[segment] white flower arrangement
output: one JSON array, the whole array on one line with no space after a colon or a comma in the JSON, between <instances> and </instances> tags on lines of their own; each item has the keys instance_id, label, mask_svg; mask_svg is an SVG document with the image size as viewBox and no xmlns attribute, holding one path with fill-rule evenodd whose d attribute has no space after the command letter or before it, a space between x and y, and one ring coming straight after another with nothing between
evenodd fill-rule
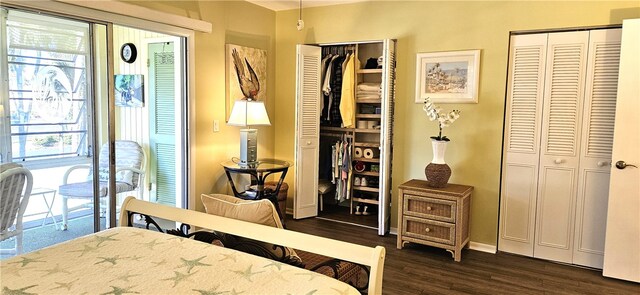
<instances>
[{"instance_id":1,"label":"white flower arrangement","mask_svg":"<svg viewBox=\"0 0 640 295\"><path fill-rule=\"evenodd\" d=\"M430 121L438 120L439 130L439 136L433 136L430 138L440 141L450 141L446 136L442 136L442 129L451 125L454 121L458 119L460 115L460 110L453 110L447 113L441 113L442 109L434 104L428 96L424 103L423 109L426 113Z\"/></svg>"}]
</instances>

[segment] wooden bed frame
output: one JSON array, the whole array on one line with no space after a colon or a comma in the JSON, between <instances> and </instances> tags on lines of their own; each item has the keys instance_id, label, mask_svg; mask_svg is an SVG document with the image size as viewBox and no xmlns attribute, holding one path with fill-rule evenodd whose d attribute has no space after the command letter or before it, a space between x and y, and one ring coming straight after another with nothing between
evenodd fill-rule
<instances>
[{"instance_id":1,"label":"wooden bed frame","mask_svg":"<svg viewBox=\"0 0 640 295\"><path fill-rule=\"evenodd\" d=\"M173 221L201 229L206 229L289 247L370 267L369 274L368 294L382 294L382 283L385 254L385 247L379 246L373 248L335 240L272 227L222 217L191 210L181 209L139 200L133 197L127 197L123 202L120 214L120 226L129 226L131 214L140 214Z\"/></svg>"}]
</instances>

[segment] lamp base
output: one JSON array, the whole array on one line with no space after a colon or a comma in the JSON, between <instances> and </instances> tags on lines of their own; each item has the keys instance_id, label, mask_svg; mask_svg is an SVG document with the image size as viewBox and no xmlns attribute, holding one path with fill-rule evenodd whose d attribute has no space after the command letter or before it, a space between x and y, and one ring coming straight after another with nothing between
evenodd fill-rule
<instances>
[{"instance_id":1,"label":"lamp base","mask_svg":"<svg viewBox=\"0 0 640 295\"><path fill-rule=\"evenodd\" d=\"M257 164L257 129L240 129L240 165L244 165L248 166Z\"/></svg>"}]
</instances>

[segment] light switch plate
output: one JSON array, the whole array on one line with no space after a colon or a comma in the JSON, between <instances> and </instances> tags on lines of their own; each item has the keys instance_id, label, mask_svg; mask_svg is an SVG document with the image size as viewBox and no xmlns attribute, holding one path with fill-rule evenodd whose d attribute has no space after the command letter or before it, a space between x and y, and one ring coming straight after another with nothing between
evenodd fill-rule
<instances>
[{"instance_id":1,"label":"light switch plate","mask_svg":"<svg viewBox=\"0 0 640 295\"><path fill-rule=\"evenodd\" d=\"M219 129L219 120L214 120L213 123L213 132L217 132L221 131Z\"/></svg>"}]
</instances>

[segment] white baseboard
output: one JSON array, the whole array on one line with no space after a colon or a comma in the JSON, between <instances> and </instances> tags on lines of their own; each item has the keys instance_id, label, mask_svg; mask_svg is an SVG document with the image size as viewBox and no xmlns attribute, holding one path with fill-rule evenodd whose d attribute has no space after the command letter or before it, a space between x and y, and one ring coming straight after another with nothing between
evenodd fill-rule
<instances>
[{"instance_id":1,"label":"white baseboard","mask_svg":"<svg viewBox=\"0 0 640 295\"><path fill-rule=\"evenodd\" d=\"M488 253L495 254L497 253L497 247L493 245L486 244L470 241L469 240L468 247L469 249Z\"/></svg>"},{"instance_id":2,"label":"white baseboard","mask_svg":"<svg viewBox=\"0 0 640 295\"><path fill-rule=\"evenodd\" d=\"M389 234L396 235L397 235L397 228L391 227L390 228Z\"/></svg>"},{"instance_id":3,"label":"white baseboard","mask_svg":"<svg viewBox=\"0 0 640 295\"><path fill-rule=\"evenodd\" d=\"M285 213L285 214L289 215L293 215L293 209L291 208L286 208Z\"/></svg>"}]
</instances>

